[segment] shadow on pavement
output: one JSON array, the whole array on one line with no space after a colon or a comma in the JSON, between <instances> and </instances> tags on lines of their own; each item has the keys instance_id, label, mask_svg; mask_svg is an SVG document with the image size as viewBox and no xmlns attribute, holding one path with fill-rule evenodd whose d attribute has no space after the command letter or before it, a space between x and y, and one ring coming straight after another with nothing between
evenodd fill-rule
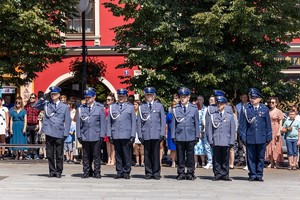
<instances>
[{"instance_id":1,"label":"shadow on pavement","mask_svg":"<svg viewBox=\"0 0 300 200\"><path fill-rule=\"evenodd\" d=\"M234 177L230 177L234 180L239 180L248 181L248 177L247 176L239 177L241 176L236 176Z\"/></svg>"}]
</instances>

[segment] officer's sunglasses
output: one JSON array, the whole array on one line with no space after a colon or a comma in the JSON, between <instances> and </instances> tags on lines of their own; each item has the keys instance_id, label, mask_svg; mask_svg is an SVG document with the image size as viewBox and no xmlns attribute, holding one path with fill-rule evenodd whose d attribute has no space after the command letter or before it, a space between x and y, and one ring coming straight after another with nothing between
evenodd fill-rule
<instances>
[{"instance_id":1,"label":"officer's sunglasses","mask_svg":"<svg viewBox=\"0 0 300 200\"><path fill-rule=\"evenodd\" d=\"M33 96L31 97L29 98L31 99L35 99L37 98Z\"/></svg>"},{"instance_id":2,"label":"officer's sunglasses","mask_svg":"<svg viewBox=\"0 0 300 200\"><path fill-rule=\"evenodd\" d=\"M14 103L18 104L22 104L21 103L20 101L18 101Z\"/></svg>"}]
</instances>

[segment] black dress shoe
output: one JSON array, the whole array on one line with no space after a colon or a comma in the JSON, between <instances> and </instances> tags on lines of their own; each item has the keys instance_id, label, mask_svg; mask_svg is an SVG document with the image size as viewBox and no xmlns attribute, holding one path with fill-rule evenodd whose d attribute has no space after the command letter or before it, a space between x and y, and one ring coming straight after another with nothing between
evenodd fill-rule
<instances>
[{"instance_id":1,"label":"black dress shoe","mask_svg":"<svg viewBox=\"0 0 300 200\"><path fill-rule=\"evenodd\" d=\"M130 179L130 175L128 174L124 174L124 179Z\"/></svg>"},{"instance_id":2,"label":"black dress shoe","mask_svg":"<svg viewBox=\"0 0 300 200\"><path fill-rule=\"evenodd\" d=\"M124 178L124 175L120 174L118 174L113 178L116 179Z\"/></svg>"},{"instance_id":3,"label":"black dress shoe","mask_svg":"<svg viewBox=\"0 0 300 200\"><path fill-rule=\"evenodd\" d=\"M222 180L221 177L213 177L212 181L217 181Z\"/></svg>"},{"instance_id":4,"label":"black dress shoe","mask_svg":"<svg viewBox=\"0 0 300 200\"><path fill-rule=\"evenodd\" d=\"M150 175L146 175L145 178L147 180L151 179L151 176Z\"/></svg>"},{"instance_id":5,"label":"black dress shoe","mask_svg":"<svg viewBox=\"0 0 300 200\"><path fill-rule=\"evenodd\" d=\"M155 177L154 175L154 179L159 180L160 180L161 176L160 175L156 175Z\"/></svg>"},{"instance_id":6,"label":"black dress shoe","mask_svg":"<svg viewBox=\"0 0 300 200\"><path fill-rule=\"evenodd\" d=\"M83 173L85 174L82 174L81 178L89 178L89 174Z\"/></svg>"},{"instance_id":7,"label":"black dress shoe","mask_svg":"<svg viewBox=\"0 0 300 200\"><path fill-rule=\"evenodd\" d=\"M56 175L54 174L50 174L49 173L48 178L56 177Z\"/></svg>"},{"instance_id":8,"label":"black dress shoe","mask_svg":"<svg viewBox=\"0 0 300 200\"><path fill-rule=\"evenodd\" d=\"M94 174L94 178L99 179L101 179L101 175L99 174Z\"/></svg>"},{"instance_id":9,"label":"black dress shoe","mask_svg":"<svg viewBox=\"0 0 300 200\"><path fill-rule=\"evenodd\" d=\"M260 182L264 182L263 178L261 177L257 177L256 180Z\"/></svg>"},{"instance_id":10,"label":"black dress shoe","mask_svg":"<svg viewBox=\"0 0 300 200\"><path fill-rule=\"evenodd\" d=\"M61 174L56 174L56 178L61 178Z\"/></svg>"},{"instance_id":11,"label":"black dress shoe","mask_svg":"<svg viewBox=\"0 0 300 200\"><path fill-rule=\"evenodd\" d=\"M184 174L179 174L181 175L178 175L176 179L179 180L185 180L185 178L186 178Z\"/></svg>"},{"instance_id":12,"label":"black dress shoe","mask_svg":"<svg viewBox=\"0 0 300 200\"><path fill-rule=\"evenodd\" d=\"M248 178L249 182L257 181L256 180L256 179L251 177Z\"/></svg>"},{"instance_id":13,"label":"black dress shoe","mask_svg":"<svg viewBox=\"0 0 300 200\"><path fill-rule=\"evenodd\" d=\"M223 177L223 180L226 181L232 181L232 179L228 177Z\"/></svg>"},{"instance_id":14,"label":"black dress shoe","mask_svg":"<svg viewBox=\"0 0 300 200\"><path fill-rule=\"evenodd\" d=\"M186 177L187 180L195 180L196 178L197 177L191 174L188 174Z\"/></svg>"}]
</instances>

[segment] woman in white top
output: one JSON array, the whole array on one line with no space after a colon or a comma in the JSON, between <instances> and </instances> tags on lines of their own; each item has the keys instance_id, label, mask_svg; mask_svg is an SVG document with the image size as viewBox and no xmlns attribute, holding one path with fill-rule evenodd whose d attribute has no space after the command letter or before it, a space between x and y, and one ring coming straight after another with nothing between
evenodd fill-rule
<instances>
[{"instance_id":1,"label":"woman in white top","mask_svg":"<svg viewBox=\"0 0 300 200\"><path fill-rule=\"evenodd\" d=\"M0 143L5 144L6 132L8 132L9 122L9 116L8 109L6 107L2 106L3 99L4 98L0 97ZM1 155L0 159L3 160L4 160L5 148L6 147L2 147L0 150Z\"/></svg>"}]
</instances>

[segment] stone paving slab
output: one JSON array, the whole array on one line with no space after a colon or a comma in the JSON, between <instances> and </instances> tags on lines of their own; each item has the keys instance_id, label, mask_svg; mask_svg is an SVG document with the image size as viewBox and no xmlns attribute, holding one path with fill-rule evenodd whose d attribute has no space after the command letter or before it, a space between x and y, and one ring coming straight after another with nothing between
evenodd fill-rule
<instances>
[{"instance_id":1,"label":"stone paving slab","mask_svg":"<svg viewBox=\"0 0 300 200\"><path fill-rule=\"evenodd\" d=\"M230 171L230 175L234 180L231 182L220 181L216 182L211 181L213 175L212 170L208 170L197 168L196 173L197 179L194 181L176 181L176 168L162 167L162 174L163 178L159 181L155 180L144 180L144 168L140 167L132 167L132 176L130 180L121 179L117 180L113 179L115 172L115 166L102 166L101 170L103 177L99 179L90 178L86 179L80 179L82 169L82 165L65 164L62 179L52 178L47 178L48 172L48 166L46 162L0 162L0 200L7 200L22 199L27 200L46 200L50 199L53 200L66 199L70 200L95 199L124 200L155 199L214 199L218 200L237 199L251 199L255 200L260 199L268 200L281 199L299 199L300 193L300 171L290 171L283 169L265 169L265 182L248 182L247 177L247 171L240 169L235 169Z\"/></svg>"}]
</instances>

